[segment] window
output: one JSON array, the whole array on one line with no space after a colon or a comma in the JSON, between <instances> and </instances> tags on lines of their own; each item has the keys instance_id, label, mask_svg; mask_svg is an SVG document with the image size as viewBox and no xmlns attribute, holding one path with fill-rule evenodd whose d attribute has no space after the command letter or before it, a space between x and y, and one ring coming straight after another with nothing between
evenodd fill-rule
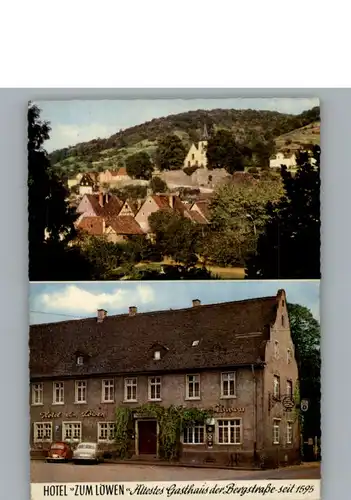
<instances>
[{"instance_id":1,"label":"window","mask_svg":"<svg viewBox=\"0 0 351 500\"><path fill-rule=\"evenodd\" d=\"M199 340L196 340L192 342L192 347L198 346L199 344Z\"/></svg>"},{"instance_id":2,"label":"window","mask_svg":"<svg viewBox=\"0 0 351 500\"><path fill-rule=\"evenodd\" d=\"M286 442L287 444L291 444L292 442L293 433L293 429L292 422L287 422L286 437Z\"/></svg>"},{"instance_id":3,"label":"window","mask_svg":"<svg viewBox=\"0 0 351 500\"><path fill-rule=\"evenodd\" d=\"M280 440L280 420L276 419L274 420L273 421L273 444L279 444Z\"/></svg>"},{"instance_id":4,"label":"window","mask_svg":"<svg viewBox=\"0 0 351 500\"><path fill-rule=\"evenodd\" d=\"M285 304L285 301L283 299L282 301L282 305L284 308Z\"/></svg>"},{"instance_id":5,"label":"window","mask_svg":"<svg viewBox=\"0 0 351 500\"><path fill-rule=\"evenodd\" d=\"M64 383L62 382L54 382L53 385L53 404L64 404Z\"/></svg>"},{"instance_id":6,"label":"window","mask_svg":"<svg viewBox=\"0 0 351 500\"><path fill-rule=\"evenodd\" d=\"M194 160L195 156L196 155L192 154L192 160Z\"/></svg>"},{"instance_id":7,"label":"window","mask_svg":"<svg viewBox=\"0 0 351 500\"><path fill-rule=\"evenodd\" d=\"M37 422L39 423L34 423L34 442L37 442L52 441L52 423L50 422Z\"/></svg>"},{"instance_id":8,"label":"window","mask_svg":"<svg viewBox=\"0 0 351 500\"><path fill-rule=\"evenodd\" d=\"M200 399L200 375L187 375L186 392L186 398L189 399Z\"/></svg>"},{"instance_id":9,"label":"window","mask_svg":"<svg viewBox=\"0 0 351 500\"><path fill-rule=\"evenodd\" d=\"M287 396L291 398L292 400L293 396L293 386L292 381L288 380L287 382L286 391Z\"/></svg>"},{"instance_id":10,"label":"window","mask_svg":"<svg viewBox=\"0 0 351 500\"><path fill-rule=\"evenodd\" d=\"M155 351L154 354L154 360L160 360L161 356L161 355L160 351Z\"/></svg>"},{"instance_id":11,"label":"window","mask_svg":"<svg viewBox=\"0 0 351 500\"><path fill-rule=\"evenodd\" d=\"M149 400L161 400L161 378L159 377L150 377L149 380Z\"/></svg>"},{"instance_id":12,"label":"window","mask_svg":"<svg viewBox=\"0 0 351 500\"><path fill-rule=\"evenodd\" d=\"M280 397L280 377L276 375L274 375L273 386L273 394L274 398L279 399Z\"/></svg>"},{"instance_id":13,"label":"window","mask_svg":"<svg viewBox=\"0 0 351 500\"><path fill-rule=\"evenodd\" d=\"M75 384L75 403L86 403L86 388L87 386L86 381L76 381Z\"/></svg>"},{"instance_id":14,"label":"window","mask_svg":"<svg viewBox=\"0 0 351 500\"><path fill-rule=\"evenodd\" d=\"M235 372L231 372L229 373L222 373L221 376L221 397L226 398L234 397L236 396L235 379Z\"/></svg>"},{"instance_id":15,"label":"window","mask_svg":"<svg viewBox=\"0 0 351 500\"><path fill-rule=\"evenodd\" d=\"M83 365L84 363L84 361L83 356L77 356L77 365Z\"/></svg>"},{"instance_id":16,"label":"window","mask_svg":"<svg viewBox=\"0 0 351 500\"><path fill-rule=\"evenodd\" d=\"M126 379L125 380L125 391L124 400L127 401L137 401L137 378L128 378Z\"/></svg>"},{"instance_id":17,"label":"window","mask_svg":"<svg viewBox=\"0 0 351 500\"><path fill-rule=\"evenodd\" d=\"M241 419L223 420L218 420L218 444L241 444Z\"/></svg>"},{"instance_id":18,"label":"window","mask_svg":"<svg viewBox=\"0 0 351 500\"><path fill-rule=\"evenodd\" d=\"M283 314L281 317L281 321L282 327L285 327L285 318Z\"/></svg>"},{"instance_id":19,"label":"window","mask_svg":"<svg viewBox=\"0 0 351 500\"><path fill-rule=\"evenodd\" d=\"M274 341L274 356L277 360L279 357L279 343L278 341Z\"/></svg>"},{"instance_id":20,"label":"window","mask_svg":"<svg viewBox=\"0 0 351 500\"><path fill-rule=\"evenodd\" d=\"M291 349L287 349L287 363L290 364L292 359L292 354Z\"/></svg>"},{"instance_id":21,"label":"window","mask_svg":"<svg viewBox=\"0 0 351 500\"><path fill-rule=\"evenodd\" d=\"M187 427L184 429L183 438L183 442L186 444L203 444L205 441L205 437L204 426L190 426L192 427Z\"/></svg>"},{"instance_id":22,"label":"window","mask_svg":"<svg viewBox=\"0 0 351 500\"><path fill-rule=\"evenodd\" d=\"M191 165L191 162L189 160L188 162L188 167L192 166Z\"/></svg>"},{"instance_id":23,"label":"window","mask_svg":"<svg viewBox=\"0 0 351 500\"><path fill-rule=\"evenodd\" d=\"M32 405L42 405L43 403L43 383L34 383L32 386Z\"/></svg>"},{"instance_id":24,"label":"window","mask_svg":"<svg viewBox=\"0 0 351 500\"><path fill-rule=\"evenodd\" d=\"M113 379L109 379L107 380L103 380L102 383L102 402L114 402L114 381Z\"/></svg>"},{"instance_id":25,"label":"window","mask_svg":"<svg viewBox=\"0 0 351 500\"><path fill-rule=\"evenodd\" d=\"M99 422L98 425L98 441L101 442L113 442L115 438L116 428L116 424L113 422Z\"/></svg>"},{"instance_id":26,"label":"window","mask_svg":"<svg viewBox=\"0 0 351 500\"><path fill-rule=\"evenodd\" d=\"M82 429L81 422L63 422L62 427L62 440L65 441L80 441L82 437Z\"/></svg>"}]
</instances>

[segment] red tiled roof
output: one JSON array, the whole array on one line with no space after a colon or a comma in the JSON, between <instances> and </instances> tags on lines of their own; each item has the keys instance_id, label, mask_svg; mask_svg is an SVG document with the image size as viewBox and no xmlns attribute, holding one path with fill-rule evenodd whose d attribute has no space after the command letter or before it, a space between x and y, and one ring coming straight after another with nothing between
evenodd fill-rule
<instances>
[{"instance_id":1,"label":"red tiled roof","mask_svg":"<svg viewBox=\"0 0 351 500\"><path fill-rule=\"evenodd\" d=\"M135 220L132 216L117 216L107 221L106 226L110 226L117 234L124 235L140 235L144 234L139 224Z\"/></svg>"},{"instance_id":2,"label":"red tiled roof","mask_svg":"<svg viewBox=\"0 0 351 500\"><path fill-rule=\"evenodd\" d=\"M150 373L180 370L190 370L232 367L251 364L262 365L265 359L265 347L270 335L270 328L276 319L279 292L276 296L199 306L186 309L139 313L132 317L127 314L107 317L100 323L94 318L35 325L30 326L29 346L30 352L30 373L31 379L35 378L133 373ZM153 347L156 343L165 347L167 351L157 362L153 361ZM87 362L82 366L76 366L75 352L83 352L87 357ZM193 340L199 340L198 346L192 347Z\"/></svg>"},{"instance_id":3,"label":"red tiled roof","mask_svg":"<svg viewBox=\"0 0 351 500\"><path fill-rule=\"evenodd\" d=\"M117 216L119 213L123 205L122 201L114 195L108 195L108 201L106 203L106 197L107 195L103 195L103 206L100 205L99 200L99 194L86 194L87 197L91 204L96 216L101 216L105 217L110 216Z\"/></svg>"},{"instance_id":4,"label":"red tiled roof","mask_svg":"<svg viewBox=\"0 0 351 500\"><path fill-rule=\"evenodd\" d=\"M126 167L120 167L118 171L117 175L122 176L128 176L127 170Z\"/></svg>"},{"instance_id":5,"label":"red tiled roof","mask_svg":"<svg viewBox=\"0 0 351 500\"><path fill-rule=\"evenodd\" d=\"M165 195L152 195L152 197L155 202L159 207L161 209L168 209L172 208L170 206L169 197Z\"/></svg>"},{"instance_id":6,"label":"red tiled roof","mask_svg":"<svg viewBox=\"0 0 351 500\"><path fill-rule=\"evenodd\" d=\"M80 220L77 225L77 229L88 233L95 236L100 236L104 234L104 221L103 217L98 216L96 217L92 217L88 216L90 217L85 217Z\"/></svg>"}]
</instances>

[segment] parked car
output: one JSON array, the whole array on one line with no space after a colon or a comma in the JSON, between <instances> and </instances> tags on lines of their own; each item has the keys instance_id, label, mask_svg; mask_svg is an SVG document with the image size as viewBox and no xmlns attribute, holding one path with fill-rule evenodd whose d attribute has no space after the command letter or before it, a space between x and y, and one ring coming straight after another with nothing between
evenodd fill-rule
<instances>
[{"instance_id":1,"label":"parked car","mask_svg":"<svg viewBox=\"0 0 351 500\"><path fill-rule=\"evenodd\" d=\"M79 443L73 453L73 462L84 462L86 461L98 463L103 461L103 451L99 447L98 443L88 442L82 442L84 443Z\"/></svg>"},{"instance_id":2,"label":"parked car","mask_svg":"<svg viewBox=\"0 0 351 500\"><path fill-rule=\"evenodd\" d=\"M67 461L72 460L73 455L73 451L69 444L68 444L64 442L53 442L50 447L46 460L49 461Z\"/></svg>"}]
</instances>

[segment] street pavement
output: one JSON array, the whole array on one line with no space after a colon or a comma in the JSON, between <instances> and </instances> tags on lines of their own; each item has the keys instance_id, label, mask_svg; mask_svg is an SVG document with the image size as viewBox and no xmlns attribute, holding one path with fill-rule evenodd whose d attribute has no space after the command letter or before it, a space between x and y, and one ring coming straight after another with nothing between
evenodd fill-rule
<instances>
[{"instance_id":1,"label":"street pavement","mask_svg":"<svg viewBox=\"0 0 351 500\"><path fill-rule=\"evenodd\" d=\"M119 464L107 463L97 465L65 463L49 463L39 460L31 460L31 482L36 483L42 482L49 483L58 482L63 483L68 482L72 483L79 482L138 482L149 481L153 482L168 481L206 481L229 480L270 480L279 479L283 480L304 479L320 479L320 469L319 464L315 464L261 471L250 471L219 469L184 467L177 466L175 467L160 465Z\"/></svg>"}]
</instances>

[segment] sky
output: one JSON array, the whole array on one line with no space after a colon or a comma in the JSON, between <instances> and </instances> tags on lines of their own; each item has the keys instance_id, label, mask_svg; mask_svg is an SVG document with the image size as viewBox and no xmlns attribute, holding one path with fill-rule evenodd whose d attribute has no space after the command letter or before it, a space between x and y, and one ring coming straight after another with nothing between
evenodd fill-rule
<instances>
[{"instance_id":1,"label":"sky","mask_svg":"<svg viewBox=\"0 0 351 500\"><path fill-rule=\"evenodd\" d=\"M315 106L319 106L319 100L315 98L232 98L230 99L196 99L110 100L37 101L36 103L42 111L41 118L50 122L52 130L50 139L43 145L48 152L98 138L106 138L119 131L157 118L188 111L202 109L208 110L221 108L226 109L249 109L278 111L283 113L298 114Z\"/></svg>"},{"instance_id":2,"label":"sky","mask_svg":"<svg viewBox=\"0 0 351 500\"><path fill-rule=\"evenodd\" d=\"M284 289L287 295L287 302L300 304L310 309L315 318L319 321L319 281L248 281L244 281L154 282L126 282L52 283L30 283L30 324L47 323L96 316L97 309L106 309L109 315L128 313L129 306L136 306L140 312L187 308L192 306L192 299L200 299L203 304L208 304L275 295L279 289Z\"/></svg>"}]
</instances>

